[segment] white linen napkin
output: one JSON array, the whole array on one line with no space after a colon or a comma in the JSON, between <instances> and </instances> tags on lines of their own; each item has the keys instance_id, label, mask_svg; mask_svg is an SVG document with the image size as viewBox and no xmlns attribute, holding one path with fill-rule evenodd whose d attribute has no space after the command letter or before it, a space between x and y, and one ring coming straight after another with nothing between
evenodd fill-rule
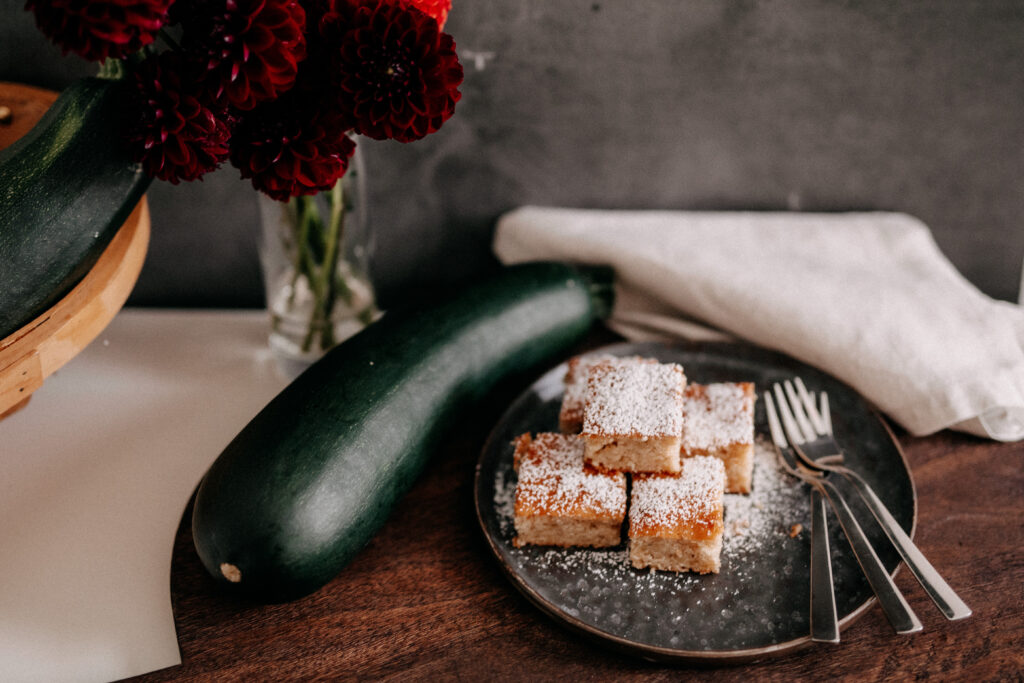
<instances>
[{"instance_id":1,"label":"white linen napkin","mask_svg":"<svg viewBox=\"0 0 1024 683\"><path fill-rule=\"evenodd\" d=\"M500 217L492 248L503 263L550 259L614 266L619 294L609 325L631 340L737 337L790 355L819 368L850 385L915 436L952 428L999 440L1024 439L1024 308L985 296L960 275L940 251L924 223L904 214L876 212L844 213L622 211L524 207Z\"/></svg>"}]
</instances>

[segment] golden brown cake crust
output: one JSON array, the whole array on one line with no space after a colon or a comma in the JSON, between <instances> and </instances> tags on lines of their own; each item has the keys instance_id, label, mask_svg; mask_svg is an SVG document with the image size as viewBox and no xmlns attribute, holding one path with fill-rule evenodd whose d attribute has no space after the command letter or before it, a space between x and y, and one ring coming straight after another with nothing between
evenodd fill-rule
<instances>
[{"instance_id":1,"label":"golden brown cake crust","mask_svg":"<svg viewBox=\"0 0 1024 683\"><path fill-rule=\"evenodd\" d=\"M614 360L595 363L588 374L584 408L583 437L585 441L585 460L593 465L630 472L674 472L679 470L680 442L683 422L682 411L682 396L686 380L681 365Z\"/></svg>"},{"instance_id":2,"label":"golden brown cake crust","mask_svg":"<svg viewBox=\"0 0 1024 683\"><path fill-rule=\"evenodd\" d=\"M518 536L517 544L609 546L621 542L620 529L626 513L626 481L623 473L602 471L587 465L583 460L583 444L580 436L541 432L534 437L527 434L516 438L515 446L518 475L514 504L515 526Z\"/></svg>"},{"instance_id":3,"label":"golden brown cake crust","mask_svg":"<svg viewBox=\"0 0 1024 683\"><path fill-rule=\"evenodd\" d=\"M723 527L723 499L725 479L724 466L719 459L705 456L696 456L684 462L680 474L638 474L633 477L630 513L630 537L648 536L692 540L703 540L721 534Z\"/></svg>"},{"instance_id":4,"label":"golden brown cake crust","mask_svg":"<svg viewBox=\"0 0 1024 683\"><path fill-rule=\"evenodd\" d=\"M684 461L679 475L651 474L634 476L631 498L629 532L631 562L633 566L675 571L718 572L723 531L723 500L725 480L724 466L718 458L705 456L695 456Z\"/></svg>"},{"instance_id":5,"label":"golden brown cake crust","mask_svg":"<svg viewBox=\"0 0 1024 683\"><path fill-rule=\"evenodd\" d=\"M715 456L723 461L726 471L726 493L749 493L751 489L753 462L754 404L756 397L753 382L737 383L689 384L684 391L684 420L681 455L683 459L701 455Z\"/></svg>"}]
</instances>

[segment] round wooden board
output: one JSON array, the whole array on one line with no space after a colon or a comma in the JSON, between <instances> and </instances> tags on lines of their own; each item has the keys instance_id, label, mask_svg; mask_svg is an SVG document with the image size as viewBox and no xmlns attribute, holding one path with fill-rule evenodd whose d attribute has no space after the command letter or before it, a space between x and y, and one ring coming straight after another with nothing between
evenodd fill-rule
<instances>
[{"instance_id":1,"label":"round wooden board","mask_svg":"<svg viewBox=\"0 0 1024 683\"><path fill-rule=\"evenodd\" d=\"M0 419L22 406L48 376L75 356L103 330L125 303L138 277L147 251L150 231L150 217L147 203L144 196L88 274L60 301L29 324L0 341ZM56 93L18 84L0 82L0 106L10 109L10 118L0 125L0 149L7 146L31 129L56 98Z\"/></svg>"}]
</instances>

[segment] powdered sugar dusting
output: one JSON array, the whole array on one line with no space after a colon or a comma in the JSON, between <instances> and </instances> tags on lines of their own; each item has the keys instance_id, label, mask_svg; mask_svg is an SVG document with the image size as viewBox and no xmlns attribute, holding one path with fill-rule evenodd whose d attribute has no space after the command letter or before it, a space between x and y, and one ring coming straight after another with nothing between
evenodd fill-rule
<instances>
[{"instance_id":1,"label":"powdered sugar dusting","mask_svg":"<svg viewBox=\"0 0 1024 683\"><path fill-rule=\"evenodd\" d=\"M721 459L709 456L695 456L684 461L682 471L677 475L637 475L633 477L632 494L630 509L630 536L644 535L648 536L675 535L676 531L699 525L706 527L721 519L722 503L725 481L725 470Z\"/></svg>"},{"instance_id":2,"label":"powdered sugar dusting","mask_svg":"<svg viewBox=\"0 0 1024 683\"><path fill-rule=\"evenodd\" d=\"M778 544L787 536L792 524L806 522L808 493L805 487L779 468L774 447L763 437L758 435L754 443L754 468L751 495L725 495L725 529L723 552L723 557L727 554L741 565L760 552L767 543Z\"/></svg>"},{"instance_id":3,"label":"powdered sugar dusting","mask_svg":"<svg viewBox=\"0 0 1024 683\"><path fill-rule=\"evenodd\" d=\"M652 437L681 435L683 422L682 409L682 395L686 380L681 366L674 364L624 362L616 360L600 362L593 366L588 376L586 393L583 430L584 434Z\"/></svg>"},{"instance_id":4,"label":"powdered sugar dusting","mask_svg":"<svg viewBox=\"0 0 1024 683\"><path fill-rule=\"evenodd\" d=\"M519 483L515 496L515 511L521 514L525 511L540 512L551 515L593 515L621 517L625 515L626 501L625 474L602 472L585 465L583 458L584 446L582 438L577 435L566 435L554 433L542 433L531 439L526 434L519 440L520 460L518 476Z\"/></svg>"},{"instance_id":5,"label":"powdered sugar dusting","mask_svg":"<svg viewBox=\"0 0 1024 683\"><path fill-rule=\"evenodd\" d=\"M798 542L788 536L793 524L803 524L805 535L809 526L807 489L778 468L774 448L759 434L755 440L753 484L750 495L724 494L724 525L721 573L736 576L741 582L758 580L765 568L760 564L763 553L769 548ZM699 590L712 579L712 575L680 574L633 569L629 562L627 548L614 549L550 548L511 549L538 571L568 573L581 579L599 583L617 577L622 579L622 586L636 585L636 590L665 590L684 592ZM494 505L502 536L509 544L515 535L514 524L516 478L510 468L497 468L494 484Z\"/></svg>"},{"instance_id":6,"label":"powdered sugar dusting","mask_svg":"<svg viewBox=\"0 0 1024 683\"><path fill-rule=\"evenodd\" d=\"M560 411L560 422L565 423L576 423L577 427L582 421L587 382L587 377L591 368L596 364L603 361L614 360L614 355L600 353L573 357L569 360L564 381L565 388Z\"/></svg>"},{"instance_id":7,"label":"powdered sugar dusting","mask_svg":"<svg viewBox=\"0 0 1024 683\"><path fill-rule=\"evenodd\" d=\"M511 465L509 441L517 434L530 430L553 430L564 393L565 365L535 384L536 394L524 395L497 429L498 440L491 440L478 466L479 509L487 537L513 581L544 608L602 633L638 644L686 652L735 651L784 643L808 634L809 497L806 487L777 469L775 452L764 434L756 434L753 446L754 468L750 495L723 494L721 572L707 575L634 568L629 560L629 534L623 533L620 545L600 548L517 545L514 519L517 476ZM724 382L750 378L764 382L766 375L758 365L747 363L744 356L716 361L717 350L663 354L655 344L614 347L612 353L633 353L688 367L704 381ZM836 543L831 550L847 572L837 574L837 591L869 594L845 544ZM829 532L838 539L839 528L832 522ZM860 581L857 585L843 586L843 578Z\"/></svg>"},{"instance_id":8,"label":"powdered sugar dusting","mask_svg":"<svg viewBox=\"0 0 1024 683\"><path fill-rule=\"evenodd\" d=\"M564 380L564 392L560 412L560 423L566 426L574 426L577 432L583 420L588 375L593 367L599 363L607 361L626 363L657 363L656 360L638 356L618 357L605 353L596 353L576 356L569 359Z\"/></svg>"},{"instance_id":9,"label":"powdered sugar dusting","mask_svg":"<svg viewBox=\"0 0 1024 683\"><path fill-rule=\"evenodd\" d=\"M682 444L684 451L696 450L705 452L722 448L735 443L752 443L754 430L753 417L754 394L752 383L714 383L705 385L689 384L684 392L683 405L683 427Z\"/></svg>"}]
</instances>

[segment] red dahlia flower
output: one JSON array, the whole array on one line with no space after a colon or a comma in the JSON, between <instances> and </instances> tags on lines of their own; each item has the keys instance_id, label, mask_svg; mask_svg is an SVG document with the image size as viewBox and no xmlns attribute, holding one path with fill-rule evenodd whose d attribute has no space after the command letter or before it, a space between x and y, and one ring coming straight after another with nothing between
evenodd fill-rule
<instances>
[{"instance_id":1,"label":"red dahlia flower","mask_svg":"<svg viewBox=\"0 0 1024 683\"><path fill-rule=\"evenodd\" d=\"M192 181L215 169L227 158L230 129L226 112L210 105L205 99L207 95L196 75L196 68L189 65L176 53L168 52L144 61L132 77L133 93L127 106L128 118L127 136L134 158L141 163L147 174L176 184L181 181Z\"/></svg>"},{"instance_id":2,"label":"red dahlia flower","mask_svg":"<svg viewBox=\"0 0 1024 683\"><path fill-rule=\"evenodd\" d=\"M437 21L439 28L443 28L452 6L452 0L409 0L410 4L432 17Z\"/></svg>"},{"instance_id":3,"label":"red dahlia flower","mask_svg":"<svg viewBox=\"0 0 1024 683\"><path fill-rule=\"evenodd\" d=\"M436 131L453 113L463 75L452 37L440 31L437 20L405 2L369 0L332 0L320 24L321 38L327 47L331 73L336 75L345 106L352 110L355 131L374 139L393 139L403 142L416 140Z\"/></svg>"},{"instance_id":4,"label":"red dahlia flower","mask_svg":"<svg viewBox=\"0 0 1024 683\"><path fill-rule=\"evenodd\" d=\"M306 55L305 27L306 15L298 0L196 0L175 11L176 18L180 18L183 26L183 48L206 62L211 91L218 97L224 96L229 103L238 109L250 110L260 102L273 99L293 86L299 65Z\"/></svg>"},{"instance_id":5,"label":"red dahlia flower","mask_svg":"<svg viewBox=\"0 0 1024 683\"><path fill-rule=\"evenodd\" d=\"M250 178L254 187L274 199L284 201L294 196L314 194L330 189L346 172L349 160L355 149L355 142L346 134L347 126L337 115L329 111L321 111L297 94L291 94L264 104L245 114L239 122L232 137L230 157L232 164L240 170L242 178Z\"/></svg>"},{"instance_id":6,"label":"red dahlia flower","mask_svg":"<svg viewBox=\"0 0 1024 683\"><path fill-rule=\"evenodd\" d=\"M34 12L37 27L66 54L71 51L90 61L102 61L108 58L122 58L153 42L157 33L166 21L168 9L173 0L48 0L27 0L25 9Z\"/></svg>"}]
</instances>

